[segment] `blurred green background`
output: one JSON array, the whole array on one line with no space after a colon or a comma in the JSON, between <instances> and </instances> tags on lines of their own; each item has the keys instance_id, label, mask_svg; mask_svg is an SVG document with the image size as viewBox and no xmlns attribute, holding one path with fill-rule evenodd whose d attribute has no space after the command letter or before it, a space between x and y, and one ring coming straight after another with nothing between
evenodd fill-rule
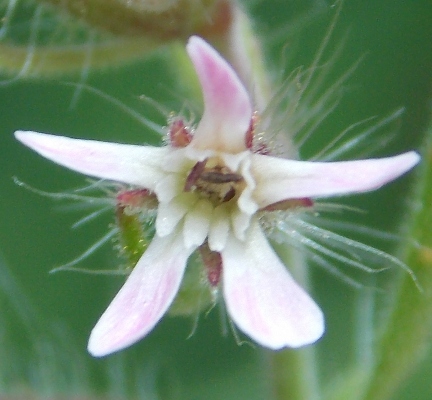
<instances>
[{"instance_id":1,"label":"blurred green background","mask_svg":"<svg viewBox=\"0 0 432 400\"><path fill-rule=\"evenodd\" d=\"M128 398L159 399L267 399L268 381L265 369L265 352L248 345L238 346L230 330L225 336L218 309L201 316L196 331L189 337L194 325L194 319L165 318L146 339L119 354L102 359L93 359L86 353L86 343L90 330L123 281L123 277L101 276L64 272L48 275L49 270L74 258L104 234L114 219L109 213L87 225L73 230L69 227L86 212L65 210L64 203L43 197L14 184L12 177L16 176L33 187L52 192L62 191L81 186L86 182L83 177L44 160L15 141L12 134L17 129L32 130L85 138L132 143L157 143L157 136L106 101L85 91L74 99L75 88L63 84L78 77L63 77L50 80L20 80L0 86L1 123L0 170L0 398L8 393L37 393L42 398L52 398L59 393L79 395L107 393L114 399ZM377 148L377 142L371 142L371 154L390 155L410 149L419 149L429 119L432 77L432 3L428 1L376 0L346 0L330 44L330 49L346 41L328 84L346 70L360 57L364 58L348 83L339 107L317 131L316 151L348 125L371 116L384 116L400 107L406 107L394 140L384 148ZM280 0L269 2L255 0L244 5L252 16L275 76L288 75L296 66L309 65L331 21L332 9L323 1ZM176 111L183 106L181 89L177 89L176 70L161 50L142 61L101 71L90 71L86 83L108 93L161 125L165 123L163 117L138 98L142 93ZM320 356L323 380L328 381L344 368L353 352L351 337L354 327L352 321L354 290L321 271L316 271L315 295L326 314L328 331L317 345ZM394 232L400 219L410 179L404 178L379 192L354 198L349 202L368 211L361 222ZM427 356L416 373L403 385L394 399L429 400L432 392L432 356ZM116 268L118 261L109 244L79 265L96 269ZM289 66L284 65L285 53L289 54Z\"/></svg>"}]
</instances>

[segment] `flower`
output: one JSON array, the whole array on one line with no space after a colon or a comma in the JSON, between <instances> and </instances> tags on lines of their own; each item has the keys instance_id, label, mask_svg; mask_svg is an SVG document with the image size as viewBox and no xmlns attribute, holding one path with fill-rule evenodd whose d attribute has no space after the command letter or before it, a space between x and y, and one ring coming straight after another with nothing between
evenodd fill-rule
<instances>
[{"instance_id":1,"label":"flower","mask_svg":"<svg viewBox=\"0 0 432 400\"><path fill-rule=\"evenodd\" d=\"M267 241L260 219L262 211L312 206L312 199L374 190L402 175L419 162L420 156L414 151L387 158L337 162L306 162L275 157L267 154L268 150L253 145L255 115L249 94L231 66L208 44L199 37L190 37L187 49L201 84L204 101L204 112L196 128L190 131L180 118L172 121L169 133L170 142L163 147L142 146L75 139L41 133L19 131L15 133L17 139L50 160L86 175L128 184L140 192L150 193L157 198L157 213L154 236L149 246L91 333L88 349L93 356L103 356L131 345L149 333L171 305L179 289L189 256L198 249L201 253L211 286L220 286L228 313L237 327L261 345L273 349L302 346L315 342L324 333L324 319L320 308L295 281Z\"/></svg>"}]
</instances>

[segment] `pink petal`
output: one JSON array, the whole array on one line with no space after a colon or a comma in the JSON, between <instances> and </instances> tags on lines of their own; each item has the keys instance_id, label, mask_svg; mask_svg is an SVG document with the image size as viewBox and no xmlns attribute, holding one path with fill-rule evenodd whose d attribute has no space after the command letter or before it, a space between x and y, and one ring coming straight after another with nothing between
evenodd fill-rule
<instances>
[{"instance_id":1,"label":"pink petal","mask_svg":"<svg viewBox=\"0 0 432 400\"><path fill-rule=\"evenodd\" d=\"M261 208L273 203L286 199L310 197L325 197L370 191L378 188L406 173L420 161L420 157L416 152L413 151L387 158L337 162L304 162L253 154L252 169L257 185L257 189L254 193L254 198Z\"/></svg>"},{"instance_id":2,"label":"pink petal","mask_svg":"<svg viewBox=\"0 0 432 400\"><path fill-rule=\"evenodd\" d=\"M157 323L169 307L178 291L184 272L187 260L192 250L185 250L182 241L182 235L173 235L167 238L155 237L147 250L134 269L124 285L101 317L91 333L87 350L94 356L99 357L118 351L131 345L145 336Z\"/></svg>"},{"instance_id":3,"label":"pink petal","mask_svg":"<svg viewBox=\"0 0 432 400\"><path fill-rule=\"evenodd\" d=\"M279 349L283 347L298 347L315 342L322 336L324 329L323 315L320 309L304 290L295 282L285 267L278 258L264 236L256 221L250 228L249 236L244 243L234 239L228 241L226 248L222 251L223 267L223 283L224 297L229 314L237 326L244 332L261 345L274 349Z\"/></svg>"},{"instance_id":4,"label":"pink petal","mask_svg":"<svg viewBox=\"0 0 432 400\"><path fill-rule=\"evenodd\" d=\"M204 100L204 113L193 137L192 144L195 148L216 150L230 153L236 153L246 150L245 138L252 116L252 107L248 93L233 69L210 45L196 35L189 39L187 50L197 72L202 88Z\"/></svg>"},{"instance_id":5,"label":"pink petal","mask_svg":"<svg viewBox=\"0 0 432 400\"><path fill-rule=\"evenodd\" d=\"M66 137L27 131L17 131L14 136L24 144L48 159L73 170L87 175L140 186L152 190L160 179L164 176L160 168L166 159L169 149L146 146L141 146L76 139Z\"/></svg>"}]
</instances>

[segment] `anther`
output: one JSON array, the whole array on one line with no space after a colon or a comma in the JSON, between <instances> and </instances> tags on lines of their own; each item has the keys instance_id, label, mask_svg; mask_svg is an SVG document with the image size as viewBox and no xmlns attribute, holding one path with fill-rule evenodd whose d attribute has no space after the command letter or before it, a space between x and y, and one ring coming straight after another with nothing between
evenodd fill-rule
<instances>
[{"instance_id":1,"label":"anther","mask_svg":"<svg viewBox=\"0 0 432 400\"><path fill-rule=\"evenodd\" d=\"M192 190L195 185L197 181L200 177L204 170L207 162L207 158L205 160L197 162L191 170L188 175L185 182L184 191L188 192Z\"/></svg>"},{"instance_id":2,"label":"anther","mask_svg":"<svg viewBox=\"0 0 432 400\"><path fill-rule=\"evenodd\" d=\"M158 204L156 195L152 192L146 189L134 189L130 190L125 190L118 193L116 197L117 207L123 207L140 208L144 207L149 208L156 208Z\"/></svg>"},{"instance_id":3,"label":"anther","mask_svg":"<svg viewBox=\"0 0 432 400\"><path fill-rule=\"evenodd\" d=\"M207 280L212 287L217 287L220 281L221 276L223 267L221 253L213 251L209 248L207 240L199 247L199 251L204 265L206 269Z\"/></svg>"},{"instance_id":4,"label":"anther","mask_svg":"<svg viewBox=\"0 0 432 400\"><path fill-rule=\"evenodd\" d=\"M170 142L173 147L185 147L190 143L192 139L192 135L182 119L180 118L175 118L170 122L169 129L169 136Z\"/></svg>"}]
</instances>

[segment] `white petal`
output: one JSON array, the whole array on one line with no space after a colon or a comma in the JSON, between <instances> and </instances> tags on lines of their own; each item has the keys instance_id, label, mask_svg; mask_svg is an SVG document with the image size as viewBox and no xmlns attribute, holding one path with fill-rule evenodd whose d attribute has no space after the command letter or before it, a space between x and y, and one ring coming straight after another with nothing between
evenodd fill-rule
<instances>
[{"instance_id":1,"label":"white petal","mask_svg":"<svg viewBox=\"0 0 432 400\"><path fill-rule=\"evenodd\" d=\"M180 235L175 239L174 235L168 238L161 239L156 236L143 256L134 269L124 285L113 300L92 331L89 339L88 350L93 356L100 357L118 351L131 345L142 338L151 331L169 307L178 291L183 275L187 260L191 251L184 248Z\"/></svg>"},{"instance_id":2,"label":"white petal","mask_svg":"<svg viewBox=\"0 0 432 400\"><path fill-rule=\"evenodd\" d=\"M242 83L231 66L207 43L199 37L194 36L189 39L187 46L188 53L193 63L201 84L204 100L204 113L194 135L191 145L196 148L216 150L229 153L236 153L246 150L245 138L252 116L252 108L249 96Z\"/></svg>"},{"instance_id":3,"label":"white petal","mask_svg":"<svg viewBox=\"0 0 432 400\"><path fill-rule=\"evenodd\" d=\"M252 216L249 214L245 213L240 210L235 210L231 212L231 222L233 230L235 235L238 239L243 240L245 239L246 232L250 225Z\"/></svg>"},{"instance_id":4,"label":"white petal","mask_svg":"<svg viewBox=\"0 0 432 400\"><path fill-rule=\"evenodd\" d=\"M387 158L337 162L306 162L289 160L256 154L252 154L252 172L257 185L253 196L261 208L273 203L287 199L309 197L325 197L363 192L374 190L406 173L420 161L420 157L416 152L413 151Z\"/></svg>"},{"instance_id":5,"label":"white petal","mask_svg":"<svg viewBox=\"0 0 432 400\"><path fill-rule=\"evenodd\" d=\"M168 174L162 179L157 183L154 190L156 194L159 201L166 203L170 201L179 193L183 192L182 184L184 184L175 173Z\"/></svg>"},{"instance_id":6,"label":"white petal","mask_svg":"<svg viewBox=\"0 0 432 400\"><path fill-rule=\"evenodd\" d=\"M155 225L157 234L161 237L167 236L173 232L179 222L189 210L193 207L197 200L196 196L190 193L183 193L175 198L171 201L167 203L159 203Z\"/></svg>"},{"instance_id":7,"label":"white petal","mask_svg":"<svg viewBox=\"0 0 432 400\"><path fill-rule=\"evenodd\" d=\"M246 187L243 191L238 199L238 208L244 213L248 215L251 215L255 213L259 208L256 202L255 201L254 196L253 189L249 187Z\"/></svg>"},{"instance_id":8,"label":"white petal","mask_svg":"<svg viewBox=\"0 0 432 400\"><path fill-rule=\"evenodd\" d=\"M169 150L169 158L161 167L164 171L169 172L178 172L187 169L189 164L191 168L193 165L193 163L186 159L186 148L174 148L170 147Z\"/></svg>"},{"instance_id":9,"label":"white petal","mask_svg":"<svg viewBox=\"0 0 432 400\"><path fill-rule=\"evenodd\" d=\"M245 180L246 186L240 196L238 200L238 206L241 211L247 214L252 215L258 210L258 206L254 200L253 195L256 184L254 178L251 173L251 157L246 157L241 166L241 174Z\"/></svg>"},{"instance_id":10,"label":"white petal","mask_svg":"<svg viewBox=\"0 0 432 400\"><path fill-rule=\"evenodd\" d=\"M279 349L285 347L298 347L312 343L321 337L324 331L324 322L323 315L320 309L304 290L296 283L276 255L264 236L256 221L250 229L247 241L243 243L235 239L228 241L226 247L222 252L223 268L223 286L224 296L229 315L240 329L261 345L273 349Z\"/></svg>"},{"instance_id":11,"label":"white petal","mask_svg":"<svg viewBox=\"0 0 432 400\"><path fill-rule=\"evenodd\" d=\"M226 205L222 204L214 209L211 222L208 239L209 247L212 251L216 251L220 252L224 247L228 238L230 229L230 219L229 212Z\"/></svg>"},{"instance_id":12,"label":"white petal","mask_svg":"<svg viewBox=\"0 0 432 400\"><path fill-rule=\"evenodd\" d=\"M24 144L48 159L73 170L91 176L136 185L153 190L157 182L165 175L160 168L167 160L169 148L162 148L147 146L142 146L77 139L34 132L17 131L14 136Z\"/></svg>"},{"instance_id":13,"label":"white petal","mask_svg":"<svg viewBox=\"0 0 432 400\"><path fill-rule=\"evenodd\" d=\"M209 229L210 221L212 217L213 207L211 203L208 200L202 199L190 210L186 216L184 226L184 243L187 248L194 246L196 247L202 244L206 238L208 234Z\"/></svg>"}]
</instances>

